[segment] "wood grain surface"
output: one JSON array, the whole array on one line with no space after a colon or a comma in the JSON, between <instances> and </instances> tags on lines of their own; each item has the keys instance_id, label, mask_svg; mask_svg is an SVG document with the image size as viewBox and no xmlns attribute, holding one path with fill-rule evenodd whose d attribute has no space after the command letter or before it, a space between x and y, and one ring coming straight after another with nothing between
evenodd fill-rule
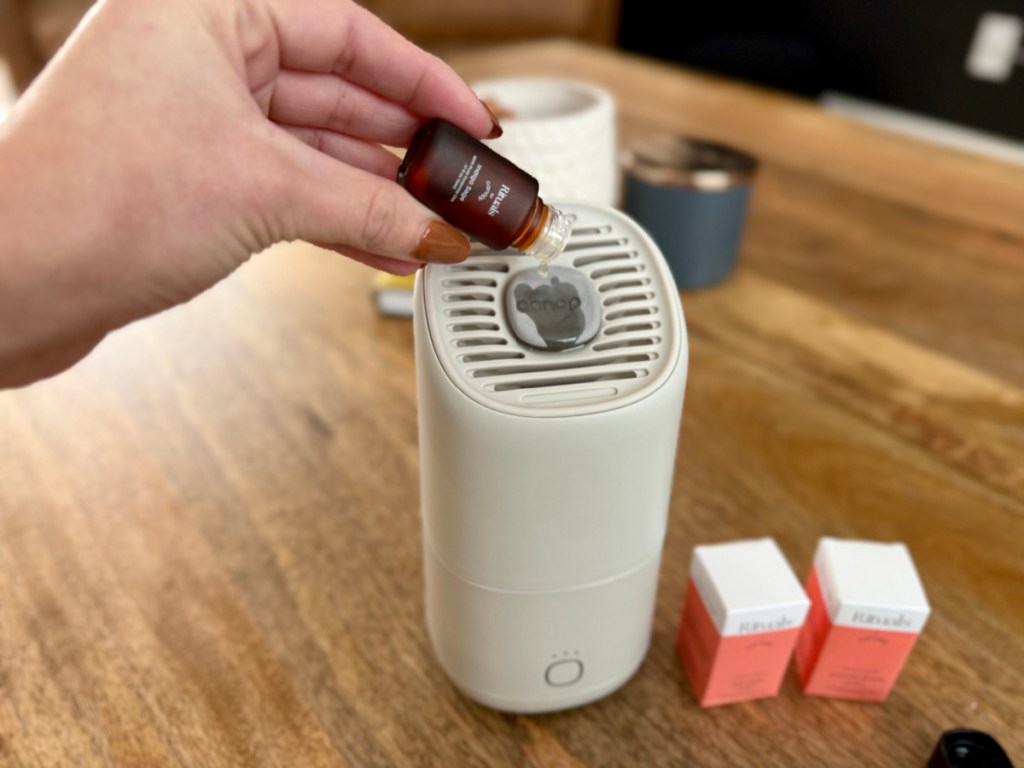
<instances>
[{"instance_id":1,"label":"wood grain surface","mask_svg":"<svg viewBox=\"0 0 1024 768\"><path fill-rule=\"evenodd\" d=\"M739 270L718 288L682 294L690 335L690 372L651 649L637 676L610 697L575 711L528 717L492 712L458 695L433 659L423 621L415 386L410 323L374 313L368 269L302 243L275 247L190 304L121 330L68 374L0 396L0 766L851 766L923 766L942 730L963 725L988 731L1024 765L1024 176L1021 169L877 132L788 98L577 44L553 42L462 54L452 62L467 79L532 73L579 77L603 84L617 96L621 142L664 130L713 138L749 149L762 160ZM905 541L916 561L934 612L889 700L880 705L804 697L790 671L778 698L700 710L672 648L693 545L762 535L774 536L802 578L820 535Z\"/></svg>"}]
</instances>

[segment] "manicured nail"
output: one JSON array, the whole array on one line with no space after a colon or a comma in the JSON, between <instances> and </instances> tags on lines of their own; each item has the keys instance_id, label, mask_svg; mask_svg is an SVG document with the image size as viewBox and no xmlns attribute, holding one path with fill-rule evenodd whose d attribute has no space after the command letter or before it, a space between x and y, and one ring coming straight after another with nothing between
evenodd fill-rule
<instances>
[{"instance_id":1,"label":"manicured nail","mask_svg":"<svg viewBox=\"0 0 1024 768\"><path fill-rule=\"evenodd\" d=\"M416 260L429 262L448 263L457 263L463 261L470 255L470 244L468 240L459 230L443 221L439 220L432 220L425 228L412 255Z\"/></svg>"},{"instance_id":2,"label":"manicured nail","mask_svg":"<svg viewBox=\"0 0 1024 768\"><path fill-rule=\"evenodd\" d=\"M492 129L486 137L488 139L495 139L499 137L503 134L503 130L500 125L498 117L495 111L487 101L481 101L481 102L491 117L492 125Z\"/></svg>"}]
</instances>

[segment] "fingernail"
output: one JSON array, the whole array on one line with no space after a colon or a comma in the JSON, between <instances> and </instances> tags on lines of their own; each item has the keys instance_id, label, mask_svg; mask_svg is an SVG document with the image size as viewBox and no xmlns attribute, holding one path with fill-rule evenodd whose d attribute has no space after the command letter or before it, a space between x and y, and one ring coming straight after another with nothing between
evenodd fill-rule
<instances>
[{"instance_id":1,"label":"fingernail","mask_svg":"<svg viewBox=\"0 0 1024 768\"><path fill-rule=\"evenodd\" d=\"M443 221L433 220L425 228L412 255L416 260L429 262L448 263L455 263L463 261L470 255L470 244L468 240L459 230Z\"/></svg>"},{"instance_id":2,"label":"fingernail","mask_svg":"<svg viewBox=\"0 0 1024 768\"><path fill-rule=\"evenodd\" d=\"M499 137L503 134L503 130L499 122L496 112L488 102L481 100L481 102L491 117L492 125L492 129L486 137L488 139L494 139Z\"/></svg>"}]
</instances>

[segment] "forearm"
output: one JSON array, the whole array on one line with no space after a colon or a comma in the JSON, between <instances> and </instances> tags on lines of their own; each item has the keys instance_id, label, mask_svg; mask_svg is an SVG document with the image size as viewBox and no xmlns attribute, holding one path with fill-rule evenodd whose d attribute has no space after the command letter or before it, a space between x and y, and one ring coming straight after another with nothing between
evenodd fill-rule
<instances>
[{"instance_id":1,"label":"forearm","mask_svg":"<svg viewBox=\"0 0 1024 768\"><path fill-rule=\"evenodd\" d=\"M82 238L68 235L81 226L60 193L59 170L34 154L34 149L15 124L0 125L0 254L0 387L18 386L61 371L84 356L106 333L95 322L82 325L81 309L76 306L75 271L76 254L84 245Z\"/></svg>"},{"instance_id":2,"label":"forearm","mask_svg":"<svg viewBox=\"0 0 1024 768\"><path fill-rule=\"evenodd\" d=\"M237 228L216 228L218 217L239 222L223 204L234 182L222 172L204 169L197 143L170 117L163 117L156 106L145 107L135 99L130 108L148 110L144 121L128 110L116 111L103 102L114 95L118 75L99 68L89 51L108 50L109 45L74 49L53 64L29 90L0 127L0 359L0 387L19 386L59 372L78 361L111 330L185 300L217 280L263 244L233 236ZM187 271L179 267L193 256L205 269ZM116 33L99 24L86 32L91 36Z\"/></svg>"}]
</instances>

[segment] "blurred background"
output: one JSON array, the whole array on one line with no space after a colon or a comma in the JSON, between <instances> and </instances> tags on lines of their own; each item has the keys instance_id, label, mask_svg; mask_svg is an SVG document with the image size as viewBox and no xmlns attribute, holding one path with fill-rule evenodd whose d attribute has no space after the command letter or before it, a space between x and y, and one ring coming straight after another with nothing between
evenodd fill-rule
<instances>
[{"instance_id":1,"label":"blurred background","mask_svg":"<svg viewBox=\"0 0 1024 768\"><path fill-rule=\"evenodd\" d=\"M593 45L616 47L789 93L878 124L1024 162L1024 0L777 0L773 2L734 0L679 4L640 0L363 0L363 4L417 43L440 54L455 47L487 45L549 37L570 37ZM89 0L0 0L0 105L9 104L51 58L90 5Z\"/></svg>"}]
</instances>

